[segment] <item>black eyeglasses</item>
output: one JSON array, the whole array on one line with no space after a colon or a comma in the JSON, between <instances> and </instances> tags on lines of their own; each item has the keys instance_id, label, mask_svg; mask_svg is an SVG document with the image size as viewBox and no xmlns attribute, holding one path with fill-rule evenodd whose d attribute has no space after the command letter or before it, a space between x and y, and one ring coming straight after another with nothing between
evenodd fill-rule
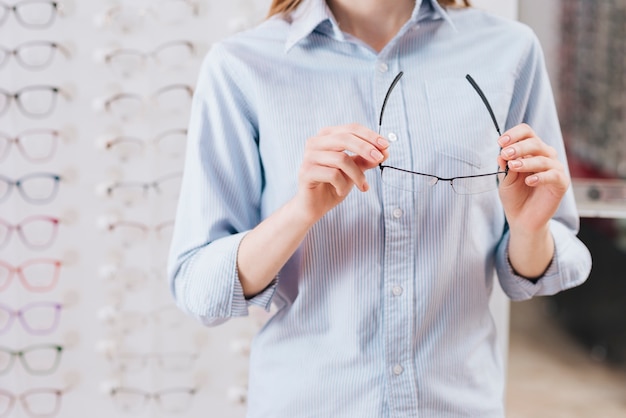
<instances>
[{"instance_id":1,"label":"black eyeglasses","mask_svg":"<svg viewBox=\"0 0 626 418\"><path fill-rule=\"evenodd\" d=\"M495 172L482 174L445 178L395 167L387 165L379 164L382 181L387 185L399 189L416 193L420 193L429 189L435 185L440 181L448 182L452 187L455 193L462 195L476 194L485 192L496 189L501 181L505 178L508 173L508 165L504 171L499 170ZM479 95L488 110L497 132L501 136L500 129L492 109L485 95L472 77L468 74L466 78ZM401 71L395 78L391 84L385 96L381 109L378 125L378 132L380 135L382 124L382 119L387 102L391 93L403 75Z\"/></svg>"}]
</instances>

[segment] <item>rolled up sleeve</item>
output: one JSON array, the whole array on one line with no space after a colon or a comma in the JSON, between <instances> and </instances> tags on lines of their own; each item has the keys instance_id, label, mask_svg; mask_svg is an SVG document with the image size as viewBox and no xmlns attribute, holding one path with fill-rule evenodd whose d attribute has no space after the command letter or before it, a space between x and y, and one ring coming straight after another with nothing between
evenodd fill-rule
<instances>
[{"instance_id":1,"label":"rolled up sleeve","mask_svg":"<svg viewBox=\"0 0 626 418\"><path fill-rule=\"evenodd\" d=\"M513 300L525 300L534 296L551 295L563 290L582 284L587 278L591 269L591 256L587 248L577 237L579 226L579 217L571 187L565 195L554 217L550 222L550 228L555 244L555 254L551 264L539 280L532 281L515 274L508 260L509 231L503 235L496 252L496 267L500 283L505 293ZM526 123L531 126L540 138L555 149L567 172L567 160L553 95L540 44L536 37L532 34L527 53L519 64L515 88L507 122L507 129L521 123Z\"/></svg>"},{"instance_id":2,"label":"rolled up sleeve","mask_svg":"<svg viewBox=\"0 0 626 418\"><path fill-rule=\"evenodd\" d=\"M193 100L188 132L185 165L168 262L168 274L170 289L178 306L206 325L217 325L233 317L246 316L251 303L269 309L276 286L277 278L261 293L250 299L244 297L237 269L237 254L240 243L246 233L260 222L260 204L263 185L263 170L258 151L258 132L253 103L253 93L246 88L244 78L237 75L229 64L228 49L217 43L206 57L201 68Z\"/></svg>"}]
</instances>

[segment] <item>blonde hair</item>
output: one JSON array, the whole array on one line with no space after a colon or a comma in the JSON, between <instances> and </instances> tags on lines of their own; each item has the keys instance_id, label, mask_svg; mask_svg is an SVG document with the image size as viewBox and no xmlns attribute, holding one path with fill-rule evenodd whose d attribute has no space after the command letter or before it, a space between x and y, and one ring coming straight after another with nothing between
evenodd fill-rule
<instances>
[{"instance_id":1,"label":"blonde hair","mask_svg":"<svg viewBox=\"0 0 626 418\"><path fill-rule=\"evenodd\" d=\"M289 13L298 7L302 0L272 0L268 13L268 17L270 17L279 14L285 14ZM471 7L469 0L437 0L442 6L455 7Z\"/></svg>"}]
</instances>

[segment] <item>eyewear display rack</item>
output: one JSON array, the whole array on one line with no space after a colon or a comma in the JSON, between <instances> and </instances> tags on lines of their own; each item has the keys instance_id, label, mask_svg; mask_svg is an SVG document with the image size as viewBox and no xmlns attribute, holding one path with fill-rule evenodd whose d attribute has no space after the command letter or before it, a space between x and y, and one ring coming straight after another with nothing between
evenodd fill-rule
<instances>
[{"instance_id":1,"label":"eyewear display rack","mask_svg":"<svg viewBox=\"0 0 626 418\"><path fill-rule=\"evenodd\" d=\"M625 268L626 252L626 1L565 0L561 2L560 105L559 111L568 148L573 179L572 183L581 216L581 238L592 252L593 266L590 278L584 285L553 297L557 317L572 334L587 347L593 358L622 366L626 365L626 285L620 273Z\"/></svg>"},{"instance_id":2,"label":"eyewear display rack","mask_svg":"<svg viewBox=\"0 0 626 418\"><path fill-rule=\"evenodd\" d=\"M235 320L216 328L205 328L177 310L168 292L165 265L183 161L190 102L202 59L214 41L263 19L269 2L257 0L226 2L207 0L104 0L92 1L10 0L0 3L0 174L5 185L0 190L0 416L14 418L42 416L53 417L244 417L245 409L248 347L263 318L258 316Z\"/></svg>"}]
</instances>

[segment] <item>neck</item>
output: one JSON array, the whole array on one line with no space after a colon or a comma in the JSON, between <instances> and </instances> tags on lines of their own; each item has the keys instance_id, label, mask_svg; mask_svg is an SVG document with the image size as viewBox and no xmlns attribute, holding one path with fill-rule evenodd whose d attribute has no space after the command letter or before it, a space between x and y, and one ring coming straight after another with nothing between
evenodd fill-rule
<instances>
[{"instance_id":1,"label":"neck","mask_svg":"<svg viewBox=\"0 0 626 418\"><path fill-rule=\"evenodd\" d=\"M415 6L415 0L327 0L328 5L342 30L360 39L379 52L398 32L403 25L408 21Z\"/></svg>"}]
</instances>

